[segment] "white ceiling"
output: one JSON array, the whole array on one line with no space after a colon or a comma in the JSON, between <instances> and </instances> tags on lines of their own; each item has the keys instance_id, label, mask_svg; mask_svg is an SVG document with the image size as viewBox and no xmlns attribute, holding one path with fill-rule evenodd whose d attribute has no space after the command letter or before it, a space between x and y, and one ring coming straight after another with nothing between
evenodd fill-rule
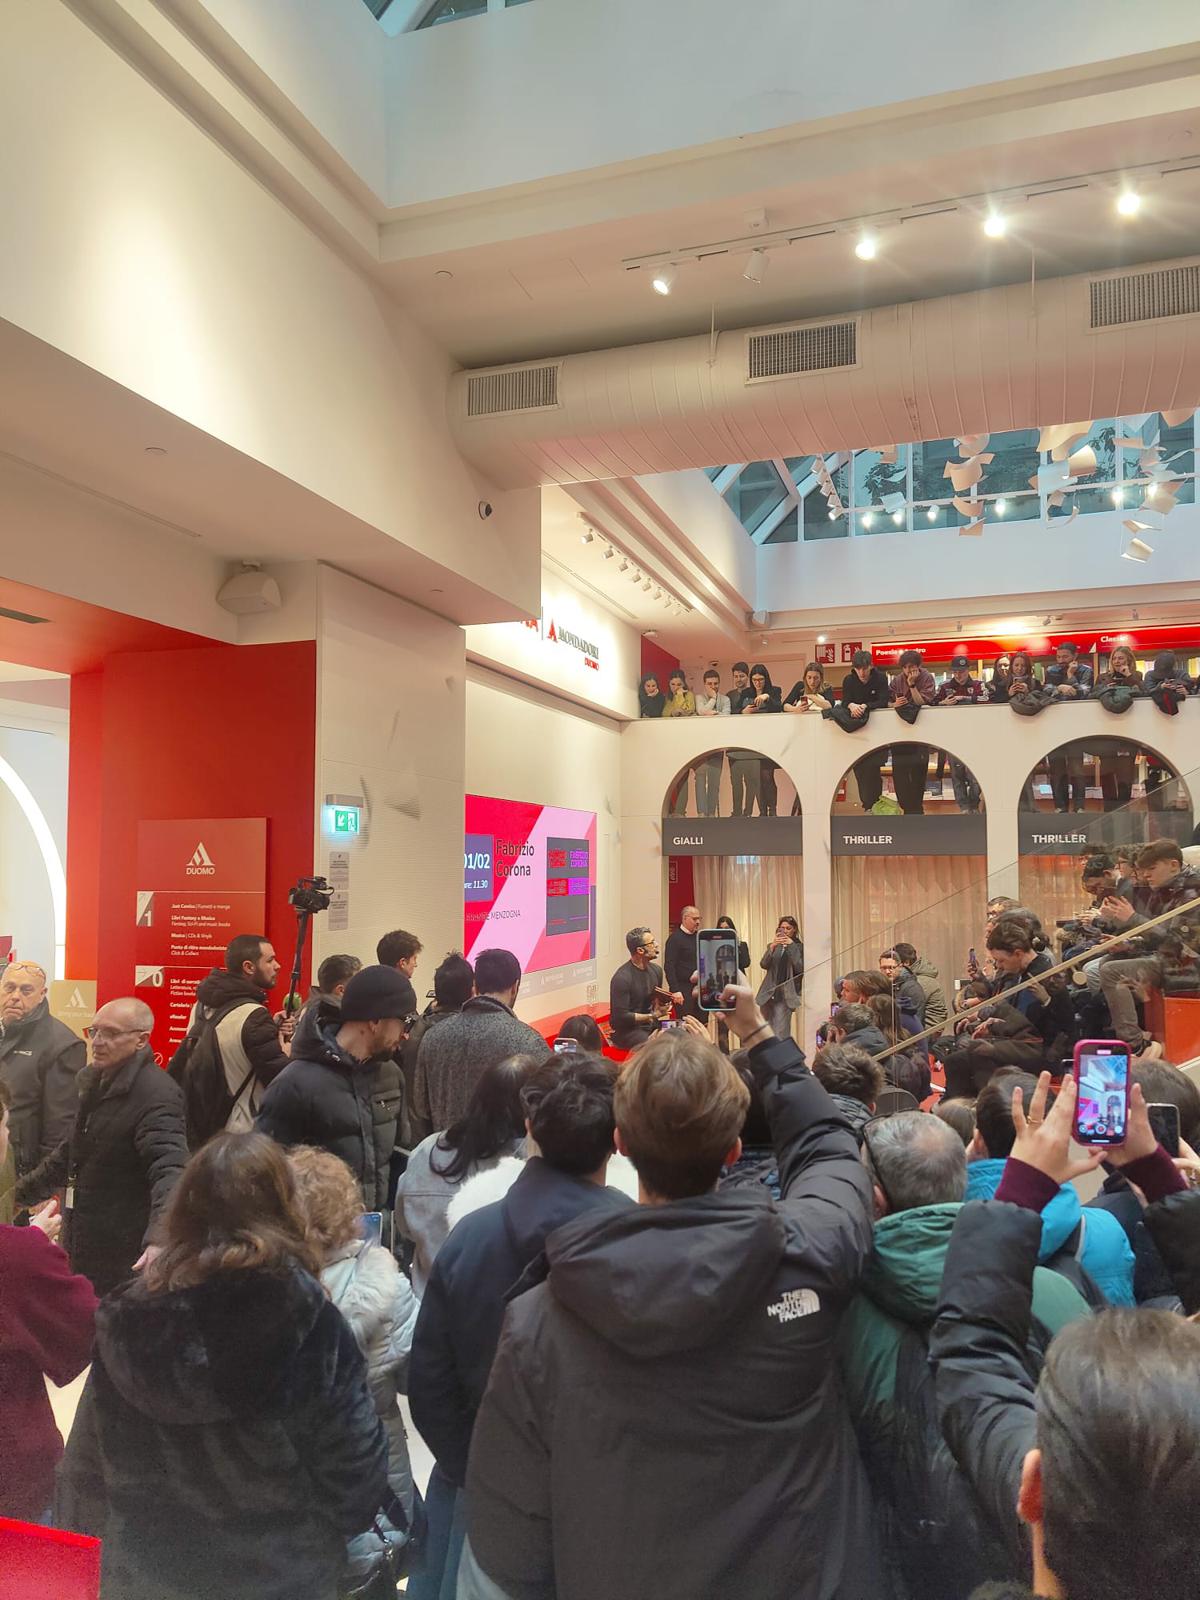
<instances>
[{"instance_id":1,"label":"white ceiling","mask_svg":"<svg viewBox=\"0 0 1200 1600\"><path fill-rule=\"evenodd\" d=\"M714 318L718 329L787 321L1016 282L1193 253L1200 235L1200 169L1146 186L1144 208L1136 220L1119 221L1113 211L1114 189L1099 184L1013 206L1009 236L997 241L984 238L980 225L990 191L1200 157L1200 106L1087 129L986 145L984 119L969 125L973 148L963 148L967 127L944 126L932 154L912 131L897 131L893 141L843 138L829 167L804 165L790 182L642 213L626 207L603 222L441 230L418 223L385 237L384 278L412 314L464 365L476 366L707 332ZM905 223L880 234L878 259L864 264L853 256L856 229L771 250L763 284L745 281L746 248L683 265L669 299L652 293L647 270L626 271L626 259L751 237L750 213L765 210L767 231L805 228L959 197L958 211Z\"/></svg>"}]
</instances>

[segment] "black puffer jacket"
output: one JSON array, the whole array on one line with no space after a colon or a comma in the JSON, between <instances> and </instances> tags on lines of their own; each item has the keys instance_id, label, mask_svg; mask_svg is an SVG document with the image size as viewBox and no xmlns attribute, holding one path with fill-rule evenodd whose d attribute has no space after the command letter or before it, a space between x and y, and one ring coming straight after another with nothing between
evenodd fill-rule
<instances>
[{"instance_id":1,"label":"black puffer jacket","mask_svg":"<svg viewBox=\"0 0 1200 1600\"><path fill-rule=\"evenodd\" d=\"M48 1002L44 999L23 1021L6 1026L0 1039L0 1079L8 1088L12 1102L9 1118L10 1138L18 1178L51 1154L72 1130L78 1105L77 1077L86 1064L86 1046L82 1040L49 1012Z\"/></svg>"},{"instance_id":2,"label":"black puffer jacket","mask_svg":"<svg viewBox=\"0 0 1200 1600\"><path fill-rule=\"evenodd\" d=\"M402 1099L401 1069L390 1056L360 1063L345 1053L336 1043L337 1013L331 1010L321 1021L318 1033L302 1055L296 1054L267 1090L255 1126L284 1146L309 1145L322 1147L346 1162L360 1183L365 1211L378 1211L386 1208L390 1161Z\"/></svg>"},{"instance_id":3,"label":"black puffer jacket","mask_svg":"<svg viewBox=\"0 0 1200 1600\"><path fill-rule=\"evenodd\" d=\"M1015 1572L1029 1570L1029 1540L1015 1513L1024 1458L1036 1442L1035 1387L1023 1357L1030 1332L1032 1284L1042 1238L1041 1213L993 1200L967 1202L959 1216L946 1259L937 1317L930 1343L939 1416L946 1441L997 1529L1008 1541ZM1187 1310L1195 1310L1200 1299L1200 1190L1170 1195L1147 1208L1145 1220Z\"/></svg>"},{"instance_id":4,"label":"black puffer jacket","mask_svg":"<svg viewBox=\"0 0 1200 1600\"><path fill-rule=\"evenodd\" d=\"M783 1199L743 1187L576 1220L547 1241L548 1280L512 1301L474 1435L468 1475L468 1534L476 1563L501 1592L530 1600L557 1595L586 1600L633 1595L673 1600L732 1593L767 1600L860 1600L883 1593L870 1499L836 1371L839 1322L871 1246L869 1186L852 1133L791 1042L770 1040L750 1051L779 1157Z\"/></svg>"},{"instance_id":5,"label":"black puffer jacket","mask_svg":"<svg viewBox=\"0 0 1200 1600\"><path fill-rule=\"evenodd\" d=\"M73 1270L87 1277L100 1297L129 1277L149 1238L152 1221L161 1213L188 1159L182 1092L156 1064L148 1047L106 1075L89 1066L80 1076L81 1094L72 1131L55 1152L18 1183L17 1196L22 1203L35 1203L71 1185L75 1204L65 1211L62 1241L70 1256Z\"/></svg>"},{"instance_id":6,"label":"black puffer jacket","mask_svg":"<svg viewBox=\"0 0 1200 1600\"><path fill-rule=\"evenodd\" d=\"M367 1386L365 1363L349 1327L315 1278L294 1268L282 1274L249 1269L218 1274L195 1288L151 1294L139 1280L108 1297L97 1313L95 1358L59 1475L55 1525L103 1538L104 1595L128 1600L334 1600L347 1537L368 1527L386 1492L386 1439Z\"/></svg>"}]
</instances>

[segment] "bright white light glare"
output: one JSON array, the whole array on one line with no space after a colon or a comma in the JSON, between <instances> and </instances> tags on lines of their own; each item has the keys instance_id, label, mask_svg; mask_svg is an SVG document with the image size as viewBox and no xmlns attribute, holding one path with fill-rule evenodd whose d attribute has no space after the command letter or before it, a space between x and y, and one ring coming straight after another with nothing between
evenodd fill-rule
<instances>
[{"instance_id":1,"label":"bright white light glare","mask_svg":"<svg viewBox=\"0 0 1200 1600\"><path fill-rule=\"evenodd\" d=\"M838 513L834 510L831 509L828 514L831 521L836 520Z\"/></svg>"},{"instance_id":2,"label":"bright white light glare","mask_svg":"<svg viewBox=\"0 0 1200 1600\"><path fill-rule=\"evenodd\" d=\"M1123 489L1120 487L1114 487L1111 492L1111 498L1114 505L1121 505L1123 501Z\"/></svg>"},{"instance_id":3,"label":"bright white light glare","mask_svg":"<svg viewBox=\"0 0 1200 1600\"><path fill-rule=\"evenodd\" d=\"M939 513L939 508L936 506L930 506L927 511L926 515L928 520L932 522L936 520Z\"/></svg>"},{"instance_id":4,"label":"bright white light glare","mask_svg":"<svg viewBox=\"0 0 1200 1600\"><path fill-rule=\"evenodd\" d=\"M877 242L872 234L863 234L855 245L855 255L860 259L866 261L875 259L877 252Z\"/></svg>"},{"instance_id":5,"label":"bright white light glare","mask_svg":"<svg viewBox=\"0 0 1200 1600\"><path fill-rule=\"evenodd\" d=\"M824 633L817 635L817 644L825 644L827 637Z\"/></svg>"},{"instance_id":6,"label":"bright white light glare","mask_svg":"<svg viewBox=\"0 0 1200 1600\"><path fill-rule=\"evenodd\" d=\"M996 515L1001 516L1005 515L1007 508L1007 503L1005 499L1001 497L994 500L994 510Z\"/></svg>"},{"instance_id":7,"label":"bright white light glare","mask_svg":"<svg viewBox=\"0 0 1200 1600\"><path fill-rule=\"evenodd\" d=\"M594 536L591 531L585 531L581 536L581 544L585 545L585 546L593 542Z\"/></svg>"},{"instance_id":8,"label":"bright white light glare","mask_svg":"<svg viewBox=\"0 0 1200 1600\"><path fill-rule=\"evenodd\" d=\"M663 296L669 295L676 279L676 272L674 268L667 266L655 270L651 281L653 290Z\"/></svg>"},{"instance_id":9,"label":"bright white light glare","mask_svg":"<svg viewBox=\"0 0 1200 1600\"><path fill-rule=\"evenodd\" d=\"M861 521L862 527L869 528L874 525L875 519L873 512L867 512L862 515Z\"/></svg>"},{"instance_id":10,"label":"bright white light glare","mask_svg":"<svg viewBox=\"0 0 1200 1600\"><path fill-rule=\"evenodd\" d=\"M1136 190L1127 187L1122 190L1116 201L1116 209L1119 215L1126 217L1132 217L1137 215L1141 206L1141 196Z\"/></svg>"},{"instance_id":11,"label":"bright white light glare","mask_svg":"<svg viewBox=\"0 0 1200 1600\"><path fill-rule=\"evenodd\" d=\"M64 866L48 822L31 790L12 766L0 757L0 783L7 787L31 828L49 883L53 917L54 939L53 977L60 979L65 976L66 889Z\"/></svg>"},{"instance_id":12,"label":"bright white light glare","mask_svg":"<svg viewBox=\"0 0 1200 1600\"><path fill-rule=\"evenodd\" d=\"M1157 483L1150 483L1146 490L1146 499L1152 499L1158 496L1159 486Z\"/></svg>"},{"instance_id":13,"label":"bright white light glare","mask_svg":"<svg viewBox=\"0 0 1200 1600\"><path fill-rule=\"evenodd\" d=\"M904 520L904 514L903 510L898 510L892 513L892 520L894 524L898 526L902 524Z\"/></svg>"},{"instance_id":14,"label":"bright white light glare","mask_svg":"<svg viewBox=\"0 0 1200 1600\"><path fill-rule=\"evenodd\" d=\"M997 211L993 211L988 214L983 224L983 231L988 238L999 238L1004 236L1007 230L1007 219L1003 214Z\"/></svg>"},{"instance_id":15,"label":"bright white light glare","mask_svg":"<svg viewBox=\"0 0 1200 1600\"><path fill-rule=\"evenodd\" d=\"M767 267L767 259L766 252L761 249L754 249L750 254L743 272L744 279L755 284L761 284Z\"/></svg>"}]
</instances>

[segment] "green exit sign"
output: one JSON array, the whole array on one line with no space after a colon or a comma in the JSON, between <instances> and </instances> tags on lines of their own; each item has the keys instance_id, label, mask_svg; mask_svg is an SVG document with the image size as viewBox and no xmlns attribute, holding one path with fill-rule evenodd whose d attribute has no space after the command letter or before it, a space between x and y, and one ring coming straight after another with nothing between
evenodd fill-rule
<instances>
[{"instance_id":1,"label":"green exit sign","mask_svg":"<svg viewBox=\"0 0 1200 1600\"><path fill-rule=\"evenodd\" d=\"M333 833L343 835L357 835L360 830L360 809L356 807L334 807L333 812Z\"/></svg>"}]
</instances>

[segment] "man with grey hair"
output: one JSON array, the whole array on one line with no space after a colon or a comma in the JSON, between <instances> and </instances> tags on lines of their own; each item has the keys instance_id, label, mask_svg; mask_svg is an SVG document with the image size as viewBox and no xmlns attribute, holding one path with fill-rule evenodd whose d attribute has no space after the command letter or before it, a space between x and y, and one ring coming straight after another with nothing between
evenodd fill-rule
<instances>
[{"instance_id":1,"label":"man with grey hair","mask_svg":"<svg viewBox=\"0 0 1200 1600\"><path fill-rule=\"evenodd\" d=\"M872 1181L875 1218L873 1247L860 1288L843 1321L840 1356L845 1393L884 1526L881 1543L894 1564L894 1592L931 1597L966 1594L983 1581L1008 1577L1002 1548L993 1548L987 1529L974 1524L972 1506L935 1426L923 1433L923 1420L933 1417L927 1359L928 1339L937 1306L945 1258L967 1184L966 1152L958 1135L937 1117L916 1111L872 1119L864 1129L862 1158ZM1051 1337L1065 1324L1089 1313L1076 1288L1041 1266L1035 1272L1030 1356L1036 1372Z\"/></svg>"},{"instance_id":2,"label":"man with grey hair","mask_svg":"<svg viewBox=\"0 0 1200 1600\"><path fill-rule=\"evenodd\" d=\"M152 1229L188 1159L183 1098L179 1086L156 1064L149 1040L155 1019L148 1006L137 998L119 998L101 1006L87 1031L93 1063L81 1073L80 1104L70 1135L17 1185L17 1204L30 1205L62 1192L63 1229L60 1241L69 1252L74 1270L88 1277L101 1297L130 1275L151 1246Z\"/></svg>"}]
</instances>

